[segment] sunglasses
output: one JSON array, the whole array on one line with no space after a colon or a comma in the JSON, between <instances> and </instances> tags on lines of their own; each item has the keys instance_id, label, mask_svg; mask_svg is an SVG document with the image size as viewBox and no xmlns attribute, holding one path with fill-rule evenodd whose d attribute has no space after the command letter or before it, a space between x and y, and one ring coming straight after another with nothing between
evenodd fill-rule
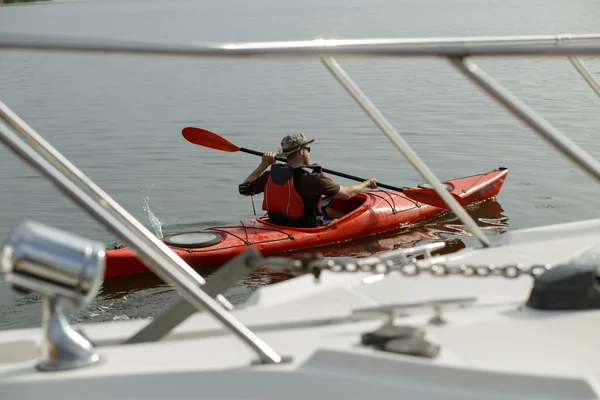
<instances>
[{"instance_id":1,"label":"sunglasses","mask_svg":"<svg viewBox=\"0 0 600 400\"><path fill-rule=\"evenodd\" d=\"M311 147L309 146L305 146L307 147L302 147L308 151L309 154L311 151Z\"/></svg>"}]
</instances>

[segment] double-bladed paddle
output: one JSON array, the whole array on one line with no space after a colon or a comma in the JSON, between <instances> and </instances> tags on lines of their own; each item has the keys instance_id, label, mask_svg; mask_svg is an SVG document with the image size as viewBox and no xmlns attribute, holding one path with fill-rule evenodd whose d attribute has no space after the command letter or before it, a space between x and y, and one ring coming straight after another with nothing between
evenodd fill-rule
<instances>
[{"instance_id":1,"label":"double-bladed paddle","mask_svg":"<svg viewBox=\"0 0 600 400\"><path fill-rule=\"evenodd\" d=\"M183 137L188 141L197 145L227 152L242 152L263 157L264 153L238 146L217 134L202 128L191 127L187 127L182 130ZM439 196L434 189L426 188L401 188L377 182L378 186L384 188L404 193L408 197L418 202L431 205L435 207L449 209L448 205ZM367 179L320 167L326 173L361 182ZM450 193L461 205L463 200L454 193ZM276 157L277 161L287 162L286 158Z\"/></svg>"}]
</instances>

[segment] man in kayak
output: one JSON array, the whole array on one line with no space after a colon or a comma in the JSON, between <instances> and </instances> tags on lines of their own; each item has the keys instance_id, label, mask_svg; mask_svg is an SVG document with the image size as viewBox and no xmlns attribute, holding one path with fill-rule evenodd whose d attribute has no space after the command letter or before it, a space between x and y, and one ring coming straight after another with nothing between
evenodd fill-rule
<instances>
[{"instance_id":1,"label":"man in kayak","mask_svg":"<svg viewBox=\"0 0 600 400\"><path fill-rule=\"evenodd\" d=\"M287 226L310 227L322 226L324 221L340 218L344 214L334 209L327 209L322 198L326 198L328 203L332 198L344 200L348 200L366 188L376 189L377 185L375 179L369 179L363 182L347 186L341 186L323 174L316 164L310 165L310 144L315 141L307 139L303 133L293 133L284 137L281 142L281 147L278 153L268 152L264 154L258 167L245 179L240 187L240 193L247 195L265 192L262 209L268 212L270 220L275 223ZM287 158L287 164L275 164L275 156ZM242 186L250 187L244 192Z\"/></svg>"}]
</instances>

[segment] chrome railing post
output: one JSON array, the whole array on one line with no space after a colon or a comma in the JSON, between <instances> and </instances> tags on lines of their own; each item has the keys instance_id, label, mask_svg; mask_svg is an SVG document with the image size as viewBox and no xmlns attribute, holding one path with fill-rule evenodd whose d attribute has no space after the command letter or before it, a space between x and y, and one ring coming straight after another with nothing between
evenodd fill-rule
<instances>
[{"instance_id":1,"label":"chrome railing post","mask_svg":"<svg viewBox=\"0 0 600 400\"><path fill-rule=\"evenodd\" d=\"M452 196L445 187L435 175L412 149L409 145L395 129L391 124L353 81L350 77L332 57L326 57L321 60L332 74L362 108L367 114L414 167L433 187L438 194L446 203L450 208L472 233L480 241L484 247L490 247L490 242L478 225L457 201Z\"/></svg>"},{"instance_id":2,"label":"chrome railing post","mask_svg":"<svg viewBox=\"0 0 600 400\"><path fill-rule=\"evenodd\" d=\"M553 146L591 175L595 179L600 182L600 163L582 149L559 130L539 115L492 78L488 75L471 60L463 58L449 58L452 64L455 66L489 95L496 100Z\"/></svg>"},{"instance_id":3,"label":"chrome railing post","mask_svg":"<svg viewBox=\"0 0 600 400\"><path fill-rule=\"evenodd\" d=\"M578 57L574 56L569 56L569 60L579 73L595 92L600 97L600 84L586 67L583 63Z\"/></svg>"},{"instance_id":4,"label":"chrome railing post","mask_svg":"<svg viewBox=\"0 0 600 400\"><path fill-rule=\"evenodd\" d=\"M129 245L131 241L128 234L133 233L138 240L153 249L153 254L161 259L172 268L183 270L199 285L205 284L205 280L176 254L172 251L145 227L100 188L43 138L31 127L3 103L0 101L0 117L10 124L26 143L43 157L45 161L58 170L62 175L90 197L92 201L102 208L114 218L127 227L127 232L118 230L119 237ZM145 265L152 260L145 259ZM71 194L67 193L69 197L73 198Z\"/></svg>"},{"instance_id":5,"label":"chrome railing post","mask_svg":"<svg viewBox=\"0 0 600 400\"><path fill-rule=\"evenodd\" d=\"M0 102L0 117L22 132L28 127L29 131L23 134L44 150L41 155L33 147L10 129L6 124L0 121L0 140L24 160L49 180L59 189L101 223L109 227L135 251L138 256L157 276L179 289L183 297L200 310L204 308L241 339L258 354L261 362L268 363L279 363L284 359L234 317L199 287L197 280L187 271L191 268L180 259L188 268L177 268L167 261L168 256L180 258L161 242L157 247L149 244L156 239L141 223L127 224L131 217L125 210L122 215L117 209L107 210L113 200L101 192L96 194L100 197L95 198L90 194L93 188L89 186L85 175L68 162L55 166L47 158L52 158L51 153L58 157L60 153L45 142L35 140L39 135L18 118L7 106ZM135 230L136 224L142 227Z\"/></svg>"}]
</instances>

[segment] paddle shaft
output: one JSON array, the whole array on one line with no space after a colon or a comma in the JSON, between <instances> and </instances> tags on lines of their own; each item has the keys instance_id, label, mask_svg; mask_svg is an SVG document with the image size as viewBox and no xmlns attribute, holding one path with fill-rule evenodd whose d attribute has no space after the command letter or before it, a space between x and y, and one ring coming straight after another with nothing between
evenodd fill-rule
<instances>
[{"instance_id":1,"label":"paddle shaft","mask_svg":"<svg viewBox=\"0 0 600 400\"><path fill-rule=\"evenodd\" d=\"M320 167L323 172L338 176L352 180L363 182L367 180L367 179L356 176L351 175L336 171ZM377 182L377 186L388 189L400 192L403 192L405 189ZM254 150L253 150L240 147L239 151L244 152L250 154L257 155L262 157L265 154ZM286 162L287 160L281 157L274 158L278 161Z\"/></svg>"},{"instance_id":2,"label":"paddle shaft","mask_svg":"<svg viewBox=\"0 0 600 400\"><path fill-rule=\"evenodd\" d=\"M182 130L183 138L194 144L222 151L231 152L237 152L239 151L263 157L264 153L238 146L230 142L226 139L215 133L201 128L191 127L187 127ZM412 200L440 208L448 209L448 206L442 198L432 189L410 188L401 188L385 184L379 183L377 186L403 193ZM367 179L327 169L320 167L323 172L353 180L363 182ZM462 205L462 200L458 195L451 193L452 196ZM287 159L276 157L277 161L287 162ZM317 166L312 167L317 169Z\"/></svg>"}]
</instances>

